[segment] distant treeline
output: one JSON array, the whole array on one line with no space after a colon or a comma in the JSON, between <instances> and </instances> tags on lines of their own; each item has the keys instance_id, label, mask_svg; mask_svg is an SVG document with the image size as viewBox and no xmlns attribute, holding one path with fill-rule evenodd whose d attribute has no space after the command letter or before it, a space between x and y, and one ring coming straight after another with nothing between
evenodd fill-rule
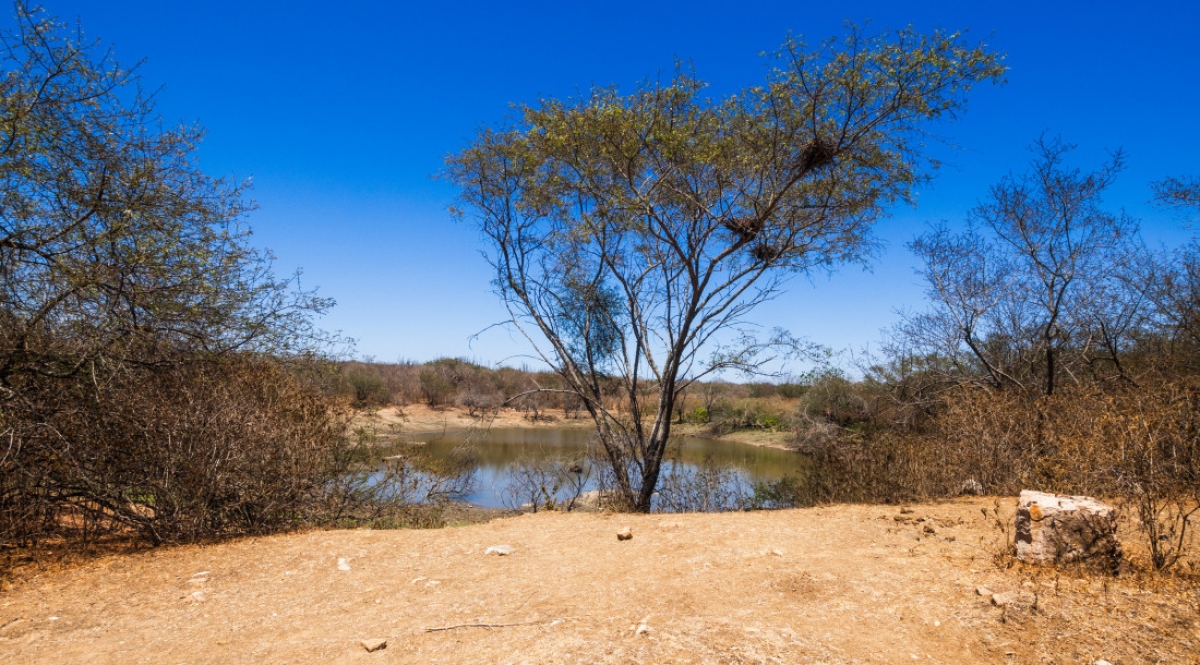
<instances>
[{"instance_id":1,"label":"distant treeline","mask_svg":"<svg viewBox=\"0 0 1200 665\"><path fill-rule=\"evenodd\" d=\"M583 418L581 399L565 390L565 383L557 373L507 367L491 368L461 358L442 358L424 363L409 362L387 363L352 361L340 362L330 391L356 408L399 407L417 403L436 408L453 406L467 409L471 415L482 415L500 408L518 409L531 419ZM842 408L823 401L850 399L851 383L835 371L797 382L756 382L738 383L723 381L696 382L684 392L675 409L676 422L712 425L715 432L728 432L743 429L791 430L808 421L809 416L792 413L799 407L806 415L811 409L828 410L833 418L840 421ZM613 378L612 398L608 406L619 411L627 407L618 399L619 391ZM821 404L816 406L807 403L797 406L797 401L810 393Z\"/></svg>"}]
</instances>

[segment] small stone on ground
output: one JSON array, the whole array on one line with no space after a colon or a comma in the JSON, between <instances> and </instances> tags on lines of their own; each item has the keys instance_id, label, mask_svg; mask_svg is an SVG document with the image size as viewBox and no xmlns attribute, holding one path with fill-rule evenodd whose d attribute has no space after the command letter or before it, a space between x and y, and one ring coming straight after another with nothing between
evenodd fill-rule
<instances>
[{"instance_id":1,"label":"small stone on ground","mask_svg":"<svg viewBox=\"0 0 1200 665\"><path fill-rule=\"evenodd\" d=\"M361 646L368 652L374 652L386 648L387 644L387 639L365 639L360 642Z\"/></svg>"}]
</instances>

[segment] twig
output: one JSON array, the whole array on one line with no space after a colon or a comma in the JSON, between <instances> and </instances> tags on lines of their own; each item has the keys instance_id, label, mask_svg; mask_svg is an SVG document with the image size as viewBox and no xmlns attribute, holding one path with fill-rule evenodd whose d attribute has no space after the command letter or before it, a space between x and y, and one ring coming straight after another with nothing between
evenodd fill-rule
<instances>
[{"instance_id":1,"label":"twig","mask_svg":"<svg viewBox=\"0 0 1200 665\"><path fill-rule=\"evenodd\" d=\"M519 626L539 624L545 621L530 621L524 622L501 624L491 624L479 623L463 624L440 627L424 628L424 632L433 632L444 631L462 628L486 628L490 630L495 628Z\"/></svg>"},{"instance_id":2,"label":"twig","mask_svg":"<svg viewBox=\"0 0 1200 665\"><path fill-rule=\"evenodd\" d=\"M519 612L522 608L526 606L531 598L535 595L536 591L529 593L524 600L520 606L511 612L514 613Z\"/></svg>"}]
</instances>

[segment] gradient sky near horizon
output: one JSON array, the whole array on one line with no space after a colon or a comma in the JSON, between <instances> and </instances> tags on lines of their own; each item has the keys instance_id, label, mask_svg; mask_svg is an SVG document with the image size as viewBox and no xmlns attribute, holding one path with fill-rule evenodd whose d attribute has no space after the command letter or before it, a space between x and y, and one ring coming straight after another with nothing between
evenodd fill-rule
<instances>
[{"instance_id":1,"label":"gradient sky near horizon","mask_svg":"<svg viewBox=\"0 0 1200 665\"><path fill-rule=\"evenodd\" d=\"M514 103L574 95L596 83L631 90L639 81L670 71L676 59L690 60L716 97L764 80L767 63L760 53L777 49L790 31L814 41L843 34L846 19L873 28L962 29L1007 55L1007 85L978 87L960 120L930 127L956 149L936 148L945 163L914 207L898 207L875 231L884 248L868 272L853 266L793 282L787 294L755 311L752 321L782 328L838 350L860 351L878 344L882 331L898 321L898 310L924 308L924 292L904 244L934 222L958 222L1001 176L1027 168L1028 145L1044 132L1079 145L1072 162L1083 168L1097 168L1117 147L1125 149L1129 165L1105 201L1139 219L1149 244L1175 246L1193 235L1178 215L1151 206L1150 181L1173 175L1200 175L1200 2L804 2L398 2L47 0L48 12L110 46L124 65L144 59L140 72L166 122L198 122L209 130L198 156L207 173L252 179L254 244L274 250L281 274L302 267L304 283L339 302L320 325L357 339L357 356L386 361L462 356L486 363L520 364L528 348L516 335L489 326L504 319L476 231L450 220L453 187L434 178L446 155L464 147L479 128L502 121Z\"/></svg>"}]
</instances>

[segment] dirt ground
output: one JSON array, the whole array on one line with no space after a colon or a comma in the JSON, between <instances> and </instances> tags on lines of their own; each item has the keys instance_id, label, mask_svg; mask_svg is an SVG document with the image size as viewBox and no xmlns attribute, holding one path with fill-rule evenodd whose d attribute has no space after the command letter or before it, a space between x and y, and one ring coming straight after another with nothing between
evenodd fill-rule
<instances>
[{"instance_id":1,"label":"dirt ground","mask_svg":"<svg viewBox=\"0 0 1200 665\"><path fill-rule=\"evenodd\" d=\"M411 438L453 430L459 431L474 428L531 428L535 429L574 428L593 428L594 424L586 414L579 418L561 418L561 412L549 413L544 419L528 420L522 411L515 409L503 409L485 418L471 417L465 409L457 407L431 408L423 404L413 404L401 408L389 407L359 413L353 421L353 427L374 427L379 434L396 433ZM713 438L757 446L790 449L789 442L792 433L755 430L734 432L723 436L713 436L706 425L676 424L671 427L674 435Z\"/></svg>"},{"instance_id":2,"label":"dirt ground","mask_svg":"<svg viewBox=\"0 0 1200 665\"><path fill-rule=\"evenodd\" d=\"M1069 663L1200 662L1197 588L1175 577L1109 577L1095 572L1027 568L995 554L1004 535L984 513L994 508L991 498L906 507L838 506L773 512L667 515L537 513L458 528L432 530L320 531L107 557L65 569L29 572L0 597L0 663L742 663ZM369 654L360 641L386 639L387 647ZM498 544L513 548L507 556L484 553ZM633 539L619 542L616 533L630 527ZM1009 602L997 607L991 593Z\"/></svg>"},{"instance_id":3,"label":"dirt ground","mask_svg":"<svg viewBox=\"0 0 1200 665\"><path fill-rule=\"evenodd\" d=\"M514 409L502 409L484 418L472 417L465 408L454 407L432 408L423 404L412 404L401 408L390 407L369 411L360 412L353 422L357 426L375 426L382 429L393 426L406 435L434 434L446 430L460 430L482 427L513 428L534 428L593 427L592 421L586 418L566 419L553 415L537 420L526 419L522 411Z\"/></svg>"}]
</instances>

